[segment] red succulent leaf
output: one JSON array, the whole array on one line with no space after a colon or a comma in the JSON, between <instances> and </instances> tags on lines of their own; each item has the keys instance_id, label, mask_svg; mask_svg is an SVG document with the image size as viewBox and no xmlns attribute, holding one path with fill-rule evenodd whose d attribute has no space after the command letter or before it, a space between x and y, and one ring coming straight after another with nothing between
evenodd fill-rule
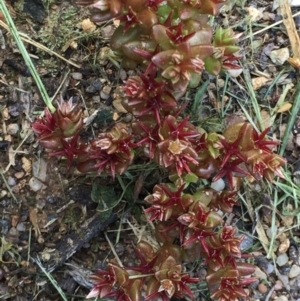
<instances>
[{"instance_id":1,"label":"red succulent leaf","mask_svg":"<svg viewBox=\"0 0 300 301\"><path fill-rule=\"evenodd\" d=\"M92 279L94 283L93 288L86 298L91 298L98 297L103 298L110 294L116 282L115 276L112 270L110 269L107 271L100 270L93 274L91 276L91 280Z\"/></svg>"},{"instance_id":2,"label":"red succulent leaf","mask_svg":"<svg viewBox=\"0 0 300 301\"><path fill-rule=\"evenodd\" d=\"M228 180L229 187L232 191L233 187L233 173L237 173L244 176L248 176L250 175L249 172L248 172L240 167L239 166L242 162L243 164L243 160L239 159L235 159L234 161L228 162L226 163L213 179L213 181L216 181L221 178L225 176L226 176Z\"/></svg>"},{"instance_id":3,"label":"red succulent leaf","mask_svg":"<svg viewBox=\"0 0 300 301\"><path fill-rule=\"evenodd\" d=\"M256 147L259 149L269 153L272 153L272 151L270 148L270 147L279 145L279 142L277 141L266 140L266 135L267 135L271 127L267 127L263 132L259 134L254 128L253 131L253 139L255 147Z\"/></svg>"},{"instance_id":4,"label":"red succulent leaf","mask_svg":"<svg viewBox=\"0 0 300 301\"><path fill-rule=\"evenodd\" d=\"M144 151L146 152L150 159L153 159L157 145L160 139L158 133L159 127L158 123L156 126L152 127L147 126L147 125L142 122L138 120L137 122L142 129L144 131L146 135L141 140L136 143L136 145L141 146L141 145L144 146Z\"/></svg>"},{"instance_id":5,"label":"red succulent leaf","mask_svg":"<svg viewBox=\"0 0 300 301\"><path fill-rule=\"evenodd\" d=\"M175 140L177 139L189 141L198 137L201 135L197 128L189 122L189 116L180 121L173 116L169 115L164 118L164 119L160 128L159 133L160 136L162 140L169 139Z\"/></svg>"},{"instance_id":6,"label":"red succulent leaf","mask_svg":"<svg viewBox=\"0 0 300 301\"><path fill-rule=\"evenodd\" d=\"M168 29L166 32L167 35L172 42L176 45L183 43L188 42L189 39L194 36L195 32L190 33L186 35L183 34L183 27L184 25L182 21L180 23L174 26L168 28Z\"/></svg>"},{"instance_id":7,"label":"red succulent leaf","mask_svg":"<svg viewBox=\"0 0 300 301\"><path fill-rule=\"evenodd\" d=\"M54 117L51 113L47 107L44 111L45 114L44 117L37 118L31 125L33 131L39 135L39 138L43 138L48 136L52 134L57 128L57 125L56 121Z\"/></svg>"},{"instance_id":8,"label":"red succulent leaf","mask_svg":"<svg viewBox=\"0 0 300 301\"><path fill-rule=\"evenodd\" d=\"M62 148L49 153L50 156L62 156L67 158L67 163L69 168L70 168L73 160L76 156L81 155L85 153L85 150L83 146L81 146L78 140L78 134L76 134L76 135L70 138L61 138Z\"/></svg>"},{"instance_id":9,"label":"red succulent leaf","mask_svg":"<svg viewBox=\"0 0 300 301\"><path fill-rule=\"evenodd\" d=\"M190 163L198 165L197 159L198 155L188 142L179 139L173 140L168 139L161 142L157 144L156 160L160 165L174 170L175 169L178 175L181 176L183 172L191 173L189 165Z\"/></svg>"},{"instance_id":10,"label":"red succulent leaf","mask_svg":"<svg viewBox=\"0 0 300 301\"><path fill-rule=\"evenodd\" d=\"M53 116L54 117L59 128L61 129L63 137L71 137L78 133L80 129L81 129L83 125L82 110L78 105L73 103L73 98L71 97L68 101L64 101L62 98L58 103L57 101L58 107Z\"/></svg>"},{"instance_id":11,"label":"red succulent leaf","mask_svg":"<svg viewBox=\"0 0 300 301\"><path fill-rule=\"evenodd\" d=\"M123 24L124 22L124 32L125 32L130 28L128 27L133 27L133 25L139 24L139 21L136 15L138 14L133 10L131 6L129 6L128 9L127 13L123 14L119 19Z\"/></svg>"},{"instance_id":12,"label":"red succulent leaf","mask_svg":"<svg viewBox=\"0 0 300 301\"><path fill-rule=\"evenodd\" d=\"M224 190L214 198L212 200L209 204L209 207L213 209L221 210L228 213L231 213L233 209L233 206L237 205L237 202L234 197L236 196L237 192L233 191L234 192Z\"/></svg>"}]
</instances>

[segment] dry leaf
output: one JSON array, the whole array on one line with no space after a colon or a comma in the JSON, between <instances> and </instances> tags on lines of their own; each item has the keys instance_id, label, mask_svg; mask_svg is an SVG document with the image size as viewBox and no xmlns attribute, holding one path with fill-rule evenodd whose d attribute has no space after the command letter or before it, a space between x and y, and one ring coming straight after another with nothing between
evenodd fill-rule
<instances>
[{"instance_id":1,"label":"dry leaf","mask_svg":"<svg viewBox=\"0 0 300 301\"><path fill-rule=\"evenodd\" d=\"M268 111L264 110L261 110L261 117L265 128L266 128L272 125L271 122L271 117Z\"/></svg>"},{"instance_id":2,"label":"dry leaf","mask_svg":"<svg viewBox=\"0 0 300 301\"><path fill-rule=\"evenodd\" d=\"M114 121L118 120L120 117L118 113L114 112L112 118Z\"/></svg>"},{"instance_id":3,"label":"dry leaf","mask_svg":"<svg viewBox=\"0 0 300 301\"><path fill-rule=\"evenodd\" d=\"M44 241L42 234L40 230L45 225L47 218L46 214L44 212L42 213L38 213L38 209L36 208L30 207L29 210L29 218L34 228L35 234L39 243L43 243Z\"/></svg>"},{"instance_id":4,"label":"dry leaf","mask_svg":"<svg viewBox=\"0 0 300 301\"><path fill-rule=\"evenodd\" d=\"M268 78L261 76L262 77L253 78L252 81L252 85L254 90L257 90L266 84L269 80Z\"/></svg>"},{"instance_id":5,"label":"dry leaf","mask_svg":"<svg viewBox=\"0 0 300 301\"><path fill-rule=\"evenodd\" d=\"M90 33L96 30L96 25L92 22L91 22L89 18L84 20L83 20L81 24L82 28L83 31L87 33Z\"/></svg>"},{"instance_id":6,"label":"dry leaf","mask_svg":"<svg viewBox=\"0 0 300 301\"><path fill-rule=\"evenodd\" d=\"M263 18L263 14L262 11L254 7L250 6L251 7L246 7L246 11L248 12L248 15L250 19L250 22L255 22Z\"/></svg>"},{"instance_id":7,"label":"dry leaf","mask_svg":"<svg viewBox=\"0 0 300 301\"><path fill-rule=\"evenodd\" d=\"M300 68L300 58L299 58L291 57L293 58L289 58L288 61L292 66L296 68Z\"/></svg>"},{"instance_id":8,"label":"dry leaf","mask_svg":"<svg viewBox=\"0 0 300 301\"><path fill-rule=\"evenodd\" d=\"M289 111L292 106L292 104L287 102L286 102L282 104L277 111L277 113L281 113L284 112Z\"/></svg>"},{"instance_id":9,"label":"dry leaf","mask_svg":"<svg viewBox=\"0 0 300 301\"><path fill-rule=\"evenodd\" d=\"M13 146L10 146L8 149L9 165L10 166L15 166L16 162L15 164L15 158L16 152L14 151Z\"/></svg>"},{"instance_id":10,"label":"dry leaf","mask_svg":"<svg viewBox=\"0 0 300 301\"><path fill-rule=\"evenodd\" d=\"M32 164L30 160L25 157L22 157L21 162L22 160L22 167L23 169L26 173L27 174L31 173Z\"/></svg>"}]
</instances>

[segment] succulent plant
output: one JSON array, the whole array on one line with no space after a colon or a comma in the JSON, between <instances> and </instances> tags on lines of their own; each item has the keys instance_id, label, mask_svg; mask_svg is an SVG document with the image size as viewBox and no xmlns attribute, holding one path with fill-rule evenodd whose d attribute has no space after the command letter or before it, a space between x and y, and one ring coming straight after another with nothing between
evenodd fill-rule
<instances>
[{"instance_id":1,"label":"succulent plant","mask_svg":"<svg viewBox=\"0 0 300 301\"><path fill-rule=\"evenodd\" d=\"M58 103L56 112L52 113L46 108L44 116L36 120L31 126L38 136L40 144L52 155L66 157L69 168L75 161L78 170L84 173L105 173L114 176L125 172L136 155L138 160L145 160L145 156L156 163L158 167L168 171L170 183L161 183L154 186L153 193L146 197L145 202L150 206L143 211L155 226L155 236L160 245L157 250L145 241L138 242L136 250L137 258L136 266L125 267L113 260L108 263L107 271L98 271L91 277L95 285L87 297L114 298L119 301L142 301L142 291L146 300L169 300L173 297L193 297L191 285L200 281L186 272L182 263L202 259L203 266L207 266L206 280L212 299L220 301L236 301L249 296L244 288L255 280L249 277L254 271L254 267L247 263L239 247L243 239L232 226L224 225L224 213L231 213L237 202L236 198L237 192L233 190L233 177L246 177L250 175L259 180L265 179L272 181L275 175L284 176L281 168L286 161L272 150L279 143L266 139L269 128L260 133L248 123L236 123L227 128L223 134L205 131L192 123L188 117L180 117L188 103L180 104L180 100L188 88L198 86L203 70L215 75L219 74L223 69L238 68L236 52L240 49L236 45L240 36L229 29L216 28L215 34L208 21L208 15L217 15L224 0L77 0L78 5L89 5L93 10L91 19L97 23L116 18L120 19L120 25L115 31L110 41L112 55L122 60L123 66L133 69L139 68L135 75L128 78L123 88L126 96L122 104L133 117L131 125L119 123L90 141L83 143L80 138L80 131L84 126L80 107L71 101ZM192 182L196 183L198 179L217 180L227 176L229 189L218 192L210 188L196 190L191 193L188 186Z\"/></svg>"}]
</instances>

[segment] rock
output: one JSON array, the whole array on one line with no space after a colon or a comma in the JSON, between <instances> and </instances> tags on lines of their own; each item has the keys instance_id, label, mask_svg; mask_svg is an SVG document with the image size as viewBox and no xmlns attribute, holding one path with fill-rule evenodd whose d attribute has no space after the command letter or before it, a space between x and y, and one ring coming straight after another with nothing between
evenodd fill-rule
<instances>
[{"instance_id":1,"label":"rock","mask_svg":"<svg viewBox=\"0 0 300 301\"><path fill-rule=\"evenodd\" d=\"M19 125L15 123L11 123L13 124L9 124L7 127L7 132L8 134L13 136L17 134L19 131Z\"/></svg>"},{"instance_id":2,"label":"rock","mask_svg":"<svg viewBox=\"0 0 300 301\"><path fill-rule=\"evenodd\" d=\"M288 297L284 295L280 295L277 299L276 297L276 301L289 301Z\"/></svg>"},{"instance_id":3,"label":"rock","mask_svg":"<svg viewBox=\"0 0 300 301\"><path fill-rule=\"evenodd\" d=\"M77 72L73 72L71 75L73 79L77 80L81 80L83 77L82 73Z\"/></svg>"},{"instance_id":4,"label":"rock","mask_svg":"<svg viewBox=\"0 0 300 301\"><path fill-rule=\"evenodd\" d=\"M281 241L280 246L279 244L278 252L283 254L289 249L290 245L290 240L287 238L283 238Z\"/></svg>"},{"instance_id":5,"label":"rock","mask_svg":"<svg viewBox=\"0 0 300 301\"><path fill-rule=\"evenodd\" d=\"M47 164L45 160L41 159L37 160L38 161L33 162L32 166L33 176L43 182L45 182L47 177Z\"/></svg>"},{"instance_id":6,"label":"rock","mask_svg":"<svg viewBox=\"0 0 300 301\"><path fill-rule=\"evenodd\" d=\"M265 279L267 279L267 275L259 268L257 266L253 275L254 277L260 280Z\"/></svg>"},{"instance_id":7,"label":"rock","mask_svg":"<svg viewBox=\"0 0 300 301\"><path fill-rule=\"evenodd\" d=\"M220 191L224 190L225 186L225 183L223 179L222 178L218 179L218 180L211 183L211 188L219 192Z\"/></svg>"},{"instance_id":8,"label":"rock","mask_svg":"<svg viewBox=\"0 0 300 301\"><path fill-rule=\"evenodd\" d=\"M10 226L11 226L11 221L7 219L0 219L0 234L2 235L6 235L8 231Z\"/></svg>"},{"instance_id":9,"label":"rock","mask_svg":"<svg viewBox=\"0 0 300 301\"><path fill-rule=\"evenodd\" d=\"M294 278L298 276L299 274L300 276L300 267L297 265L293 265L291 268L291 269L288 275L290 279L291 278Z\"/></svg>"},{"instance_id":10,"label":"rock","mask_svg":"<svg viewBox=\"0 0 300 301\"><path fill-rule=\"evenodd\" d=\"M18 231L22 232L26 231L26 228L24 222L20 222L17 226L18 227L16 227Z\"/></svg>"},{"instance_id":11,"label":"rock","mask_svg":"<svg viewBox=\"0 0 300 301\"><path fill-rule=\"evenodd\" d=\"M278 279L275 283L274 288L274 290L281 290L283 287L283 283L279 280Z\"/></svg>"},{"instance_id":12,"label":"rock","mask_svg":"<svg viewBox=\"0 0 300 301\"><path fill-rule=\"evenodd\" d=\"M7 180L7 182L9 186L13 186L16 185L16 181L15 178L14 178L10 176L9 176Z\"/></svg>"},{"instance_id":13,"label":"rock","mask_svg":"<svg viewBox=\"0 0 300 301\"><path fill-rule=\"evenodd\" d=\"M29 185L31 190L35 192L39 191L44 185L41 181L33 177L29 180Z\"/></svg>"},{"instance_id":14,"label":"rock","mask_svg":"<svg viewBox=\"0 0 300 301\"><path fill-rule=\"evenodd\" d=\"M258 286L258 289L260 293L265 294L268 292L268 288L267 287L264 283L260 283Z\"/></svg>"},{"instance_id":15,"label":"rock","mask_svg":"<svg viewBox=\"0 0 300 301\"><path fill-rule=\"evenodd\" d=\"M270 58L275 65L283 65L284 62L290 57L288 48L280 48L282 49L272 50L270 54Z\"/></svg>"},{"instance_id":16,"label":"rock","mask_svg":"<svg viewBox=\"0 0 300 301\"><path fill-rule=\"evenodd\" d=\"M277 265L279 266L283 266L287 263L289 259L286 253L279 255L276 260Z\"/></svg>"},{"instance_id":17,"label":"rock","mask_svg":"<svg viewBox=\"0 0 300 301\"><path fill-rule=\"evenodd\" d=\"M253 238L247 235L244 235L244 238L240 244L240 250L243 251L249 249L252 245L253 247L254 240L253 242Z\"/></svg>"}]
</instances>

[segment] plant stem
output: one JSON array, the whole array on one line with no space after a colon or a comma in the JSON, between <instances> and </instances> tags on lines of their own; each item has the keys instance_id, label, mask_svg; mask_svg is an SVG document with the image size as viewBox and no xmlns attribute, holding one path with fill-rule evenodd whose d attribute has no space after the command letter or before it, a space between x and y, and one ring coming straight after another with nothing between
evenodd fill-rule
<instances>
[{"instance_id":1,"label":"plant stem","mask_svg":"<svg viewBox=\"0 0 300 301\"><path fill-rule=\"evenodd\" d=\"M131 275L130 274L129 279L134 279L145 278L150 276L154 276L156 274L152 273L154 274L145 274L135 275Z\"/></svg>"},{"instance_id":2,"label":"plant stem","mask_svg":"<svg viewBox=\"0 0 300 301\"><path fill-rule=\"evenodd\" d=\"M53 106L45 88L28 53L21 39L17 29L16 27L5 4L5 1L1 0L0 3L0 10L3 14L8 26L9 26L10 32L14 38L21 53L25 62L29 69L33 78L34 78L36 84L46 105L52 113L56 110L54 106Z\"/></svg>"}]
</instances>

